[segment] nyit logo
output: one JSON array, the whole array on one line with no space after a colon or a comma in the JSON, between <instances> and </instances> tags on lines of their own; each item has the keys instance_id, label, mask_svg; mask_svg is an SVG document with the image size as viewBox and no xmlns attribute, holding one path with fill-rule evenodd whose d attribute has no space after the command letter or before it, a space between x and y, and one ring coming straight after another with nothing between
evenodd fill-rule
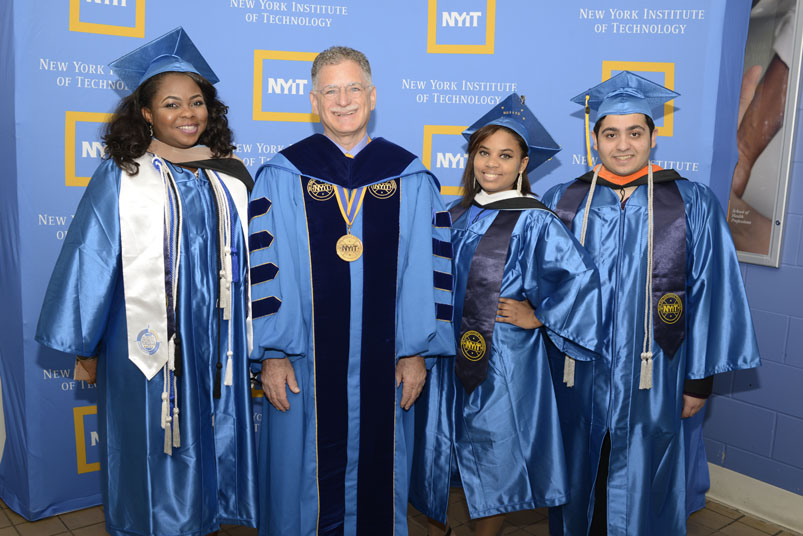
<instances>
[{"instance_id":1,"label":"nyit logo","mask_svg":"<svg viewBox=\"0 0 803 536\"><path fill-rule=\"evenodd\" d=\"M267 93L270 94L297 95L302 95L306 94L305 89L309 81L305 79L289 79L269 77L267 79Z\"/></svg>"},{"instance_id":2,"label":"nyit logo","mask_svg":"<svg viewBox=\"0 0 803 536\"><path fill-rule=\"evenodd\" d=\"M99 440L97 421L97 406L81 406L73 408L76 448L77 473L81 474L100 470L99 454L99 450L98 446Z\"/></svg>"},{"instance_id":3,"label":"nyit logo","mask_svg":"<svg viewBox=\"0 0 803 536\"><path fill-rule=\"evenodd\" d=\"M450 11L452 12L442 11L442 20L441 27L478 27L478 19L484 14L480 11L470 12L465 12Z\"/></svg>"},{"instance_id":4,"label":"nyit logo","mask_svg":"<svg viewBox=\"0 0 803 536\"><path fill-rule=\"evenodd\" d=\"M457 153L457 154L449 152L436 152L436 159L435 168L456 169L464 169L467 159L467 153Z\"/></svg>"},{"instance_id":5,"label":"nyit logo","mask_svg":"<svg viewBox=\"0 0 803 536\"><path fill-rule=\"evenodd\" d=\"M105 123L111 119L112 114L108 113L82 112L67 111L65 118L65 186L86 186L89 181L103 154L103 145L101 141L101 131Z\"/></svg>"},{"instance_id":6,"label":"nyit logo","mask_svg":"<svg viewBox=\"0 0 803 536\"><path fill-rule=\"evenodd\" d=\"M310 66L317 53L262 50L254 50L253 120L296 122L318 122L318 116L309 112L310 104L307 96L311 88L309 77Z\"/></svg>"},{"instance_id":7,"label":"nyit logo","mask_svg":"<svg viewBox=\"0 0 803 536\"><path fill-rule=\"evenodd\" d=\"M670 62L613 61L606 61L602 63L602 81L607 80L620 71L628 70L674 91L675 77L675 64ZM662 123L656 122L658 136L673 137L674 100L670 100L664 104Z\"/></svg>"},{"instance_id":8,"label":"nyit logo","mask_svg":"<svg viewBox=\"0 0 803 536\"><path fill-rule=\"evenodd\" d=\"M428 0L427 53L478 54L494 54L496 0Z\"/></svg>"},{"instance_id":9,"label":"nyit logo","mask_svg":"<svg viewBox=\"0 0 803 536\"><path fill-rule=\"evenodd\" d=\"M461 134L467 127L463 126L441 125L424 125L422 158L424 165L436 175L441 183L441 193L445 195L461 195L460 181L467 162L466 147L467 143ZM435 165L433 168L433 153L435 157Z\"/></svg>"},{"instance_id":10,"label":"nyit logo","mask_svg":"<svg viewBox=\"0 0 803 536\"><path fill-rule=\"evenodd\" d=\"M131 37L145 37L145 0L70 0L69 17L69 31Z\"/></svg>"}]
</instances>

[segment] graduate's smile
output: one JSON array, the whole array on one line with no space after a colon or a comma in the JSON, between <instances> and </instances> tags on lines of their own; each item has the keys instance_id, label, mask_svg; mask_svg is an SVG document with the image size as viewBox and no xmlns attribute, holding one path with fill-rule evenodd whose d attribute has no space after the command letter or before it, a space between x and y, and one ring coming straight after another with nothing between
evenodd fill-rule
<instances>
[{"instance_id":1,"label":"graduate's smile","mask_svg":"<svg viewBox=\"0 0 803 536\"><path fill-rule=\"evenodd\" d=\"M190 125L181 125L177 127L178 129L187 134L195 134L198 130L199 128L197 124L192 124Z\"/></svg>"}]
</instances>

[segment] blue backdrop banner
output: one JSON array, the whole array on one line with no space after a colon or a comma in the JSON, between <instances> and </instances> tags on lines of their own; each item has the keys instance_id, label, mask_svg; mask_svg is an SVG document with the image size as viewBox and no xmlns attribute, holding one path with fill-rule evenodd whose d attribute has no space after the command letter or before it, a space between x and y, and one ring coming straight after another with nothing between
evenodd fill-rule
<instances>
[{"instance_id":1,"label":"blue backdrop banner","mask_svg":"<svg viewBox=\"0 0 803 536\"><path fill-rule=\"evenodd\" d=\"M73 357L41 348L33 339L44 290L74 211L103 150L99 132L125 88L107 65L110 61L181 24L221 79L216 88L229 107L239 155L253 173L281 149L321 128L310 108L310 65L316 53L336 43L363 50L371 62L378 99L368 132L388 138L417 154L442 182L444 195L454 195L466 160L466 142L459 133L512 91L520 94L563 150L533 174L536 193L587 171L582 109L568 99L623 69L631 70L682 94L657 117L659 135L654 157L659 165L677 169L684 177L709 184L725 204L736 157L735 127L750 2L746 0L614 0L553 2L476 0L412 0L405 2L378 2L374 0L170 0L8 0L0 5L0 71L4 82L0 87L0 151L4 161L0 269L0 391L0 498L30 520L100 503L95 388L72 378Z\"/></svg>"}]
</instances>

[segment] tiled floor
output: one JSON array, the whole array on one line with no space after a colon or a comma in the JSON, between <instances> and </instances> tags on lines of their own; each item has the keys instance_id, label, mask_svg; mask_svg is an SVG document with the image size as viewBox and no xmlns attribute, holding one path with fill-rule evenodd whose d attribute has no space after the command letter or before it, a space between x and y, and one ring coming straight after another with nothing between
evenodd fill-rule
<instances>
[{"instance_id":1,"label":"tiled floor","mask_svg":"<svg viewBox=\"0 0 803 536\"><path fill-rule=\"evenodd\" d=\"M29 522L9 509L0 500L0 536L105 536L103 511L100 506L68 513L34 522ZM709 500L707 507L691 516L687 525L689 536L803 536L748 516ZM546 509L517 512L507 516L501 534L507 536L548 536L548 527ZM466 503L461 490L453 489L448 515L456 536L468 536L473 534L473 523L469 520ZM408 514L410 536L427 536L426 518L411 507ZM257 530L238 526L223 526L219 536L256 536Z\"/></svg>"}]
</instances>

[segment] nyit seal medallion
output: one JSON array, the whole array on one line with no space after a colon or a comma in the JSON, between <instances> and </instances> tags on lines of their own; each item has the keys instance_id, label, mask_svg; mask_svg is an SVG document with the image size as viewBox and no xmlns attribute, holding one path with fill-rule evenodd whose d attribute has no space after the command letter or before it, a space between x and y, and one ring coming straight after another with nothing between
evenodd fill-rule
<instances>
[{"instance_id":1,"label":"nyit seal medallion","mask_svg":"<svg viewBox=\"0 0 803 536\"><path fill-rule=\"evenodd\" d=\"M389 198L393 196L397 190L396 180L389 180L387 181L369 186L369 191L372 195L378 199L385 199Z\"/></svg>"},{"instance_id":2,"label":"nyit seal medallion","mask_svg":"<svg viewBox=\"0 0 803 536\"><path fill-rule=\"evenodd\" d=\"M347 233L339 238L336 244L336 253L343 261L352 262L360 258L363 251L363 243L355 236Z\"/></svg>"},{"instance_id":3,"label":"nyit seal medallion","mask_svg":"<svg viewBox=\"0 0 803 536\"><path fill-rule=\"evenodd\" d=\"M466 358L471 361L479 361L486 354L486 343L484 337L479 332L472 330L468 330L462 336L460 342L461 351Z\"/></svg>"},{"instance_id":4,"label":"nyit seal medallion","mask_svg":"<svg viewBox=\"0 0 803 536\"><path fill-rule=\"evenodd\" d=\"M307 193L314 199L320 201L325 201L334 196L334 186L329 183L317 181L314 179L310 179L307 184Z\"/></svg>"},{"instance_id":5,"label":"nyit seal medallion","mask_svg":"<svg viewBox=\"0 0 803 536\"><path fill-rule=\"evenodd\" d=\"M657 305L657 309L659 317L665 324L674 324L681 318L683 311L683 305L679 296L673 293L667 293L661 297Z\"/></svg>"},{"instance_id":6,"label":"nyit seal medallion","mask_svg":"<svg viewBox=\"0 0 803 536\"><path fill-rule=\"evenodd\" d=\"M158 350L160 346L158 335L147 327L141 331L140 331L137 337L137 343L140 350L147 355L154 355Z\"/></svg>"}]
</instances>

